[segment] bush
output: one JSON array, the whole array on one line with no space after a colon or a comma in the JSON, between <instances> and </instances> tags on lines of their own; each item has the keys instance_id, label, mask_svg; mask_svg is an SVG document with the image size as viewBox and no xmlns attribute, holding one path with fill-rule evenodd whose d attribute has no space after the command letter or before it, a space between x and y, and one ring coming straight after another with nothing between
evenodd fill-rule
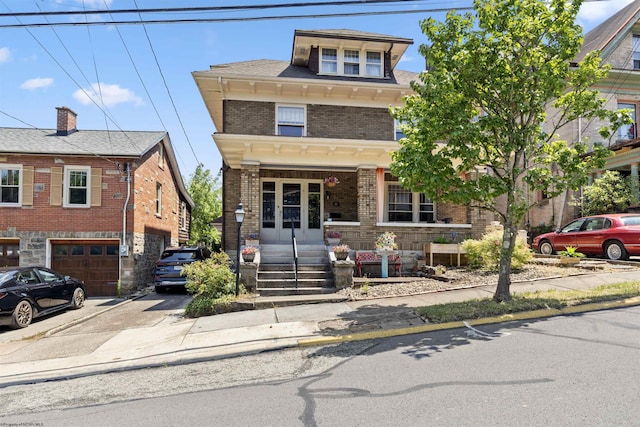
<instances>
[{"instance_id":1,"label":"bush","mask_svg":"<svg viewBox=\"0 0 640 427\"><path fill-rule=\"evenodd\" d=\"M496 271L498 269L502 244L502 231L494 231L484 235L481 240L466 239L461 245L466 252L466 257L471 268L483 268ZM525 240L520 238L516 238L516 246L513 252L511 265L513 269L521 269L532 257L531 252Z\"/></svg>"},{"instance_id":2,"label":"bush","mask_svg":"<svg viewBox=\"0 0 640 427\"><path fill-rule=\"evenodd\" d=\"M226 253L222 252L213 254L211 258L203 261L191 263L190 265L184 267L183 273L187 279L186 290L196 296L203 295L215 299L228 295L235 295L235 276L229 267L229 258Z\"/></svg>"}]
</instances>

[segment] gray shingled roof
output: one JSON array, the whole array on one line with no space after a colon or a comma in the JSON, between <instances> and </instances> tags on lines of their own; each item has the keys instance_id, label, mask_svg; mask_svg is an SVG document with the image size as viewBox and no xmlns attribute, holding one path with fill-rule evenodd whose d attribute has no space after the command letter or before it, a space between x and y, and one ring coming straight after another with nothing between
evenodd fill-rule
<instances>
[{"instance_id":1,"label":"gray shingled roof","mask_svg":"<svg viewBox=\"0 0 640 427\"><path fill-rule=\"evenodd\" d=\"M414 44L412 39L376 33L347 29L327 29L323 30L317 29L315 30L295 30L294 35L308 35L322 37L347 38L356 40L360 39L391 42Z\"/></svg>"},{"instance_id":2,"label":"gray shingled roof","mask_svg":"<svg viewBox=\"0 0 640 427\"><path fill-rule=\"evenodd\" d=\"M13 153L59 155L88 155L138 157L145 153L165 138L168 134L163 131L115 131L93 130L78 130L66 136L57 136L56 129L0 128L0 153Z\"/></svg>"},{"instance_id":3,"label":"gray shingled roof","mask_svg":"<svg viewBox=\"0 0 640 427\"><path fill-rule=\"evenodd\" d=\"M613 48L612 44L618 35L625 33L627 28L632 27L640 17L640 0L635 0L587 33L584 37L582 49L575 58L575 63L583 60L586 54L594 50L600 50L604 59L607 55L608 48Z\"/></svg>"},{"instance_id":4,"label":"gray shingled roof","mask_svg":"<svg viewBox=\"0 0 640 427\"><path fill-rule=\"evenodd\" d=\"M393 84L408 85L413 80L417 80L418 74L413 72L400 70L394 70L390 79L364 78L359 78L340 76L317 75L312 72L306 67L292 65L287 61L261 59L257 60L244 61L210 66L210 70L216 75L234 75L243 76L297 78L304 79L350 81L368 82L386 84Z\"/></svg>"}]
</instances>

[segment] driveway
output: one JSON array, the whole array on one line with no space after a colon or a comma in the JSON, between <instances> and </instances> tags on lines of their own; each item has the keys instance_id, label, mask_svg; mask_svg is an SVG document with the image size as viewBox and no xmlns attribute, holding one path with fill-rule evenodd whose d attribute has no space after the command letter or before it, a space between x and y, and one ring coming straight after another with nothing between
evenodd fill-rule
<instances>
[{"instance_id":1,"label":"driveway","mask_svg":"<svg viewBox=\"0 0 640 427\"><path fill-rule=\"evenodd\" d=\"M183 293L160 294L151 293L137 299L99 298L89 298L81 310L68 310L37 319L27 328L16 330L0 328L0 363L7 363L30 360L39 360L57 357L64 357L91 352L115 335L125 329L151 327L161 323L180 319L186 305L193 296Z\"/></svg>"}]
</instances>

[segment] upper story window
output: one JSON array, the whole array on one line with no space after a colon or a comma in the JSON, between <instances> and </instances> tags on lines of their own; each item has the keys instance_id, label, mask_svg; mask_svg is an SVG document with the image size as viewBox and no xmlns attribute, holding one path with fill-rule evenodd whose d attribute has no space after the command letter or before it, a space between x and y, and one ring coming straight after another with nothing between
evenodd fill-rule
<instances>
[{"instance_id":1,"label":"upper story window","mask_svg":"<svg viewBox=\"0 0 640 427\"><path fill-rule=\"evenodd\" d=\"M633 56L633 69L640 69L640 36L638 35L634 35L633 38L632 54Z\"/></svg>"},{"instance_id":2,"label":"upper story window","mask_svg":"<svg viewBox=\"0 0 640 427\"><path fill-rule=\"evenodd\" d=\"M321 73L338 73L338 64L337 49L322 49L321 66Z\"/></svg>"},{"instance_id":3,"label":"upper story window","mask_svg":"<svg viewBox=\"0 0 640 427\"><path fill-rule=\"evenodd\" d=\"M632 111L631 115L633 123L626 125L621 126L618 130L618 140L631 140L637 137L636 115L637 107L635 103L618 103L618 110L627 109L631 109Z\"/></svg>"},{"instance_id":4,"label":"upper story window","mask_svg":"<svg viewBox=\"0 0 640 427\"><path fill-rule=\"evenodd\" d=\"M284 136L305 136L305 107L301 106L289 106L279 105L276 110L277 112L276 122L277 126L277 135Z\"/></svg>"},{"instance_id":5,"label":"upper story window","mask_svg":"<svg viewBox=\"0 0 640 427\"><path fill-rule=\"evenodd\" d=\"M76 166L65 166L64 173L64 187L63 192L64 202L63 206L68 207L90 207L90 167Z\"/></svg>"},{"instance_id":6,"label":"upper story window","mask_svg":"<svg viewBox=\"0 0 640 427\"><path fill-rule=\"evenodd\" d=\"M394 119L395 139L397 141L406 136L402 130L400 126L402 122L398 119Z\"/></svg>"},{"instance_id":7,"label":"upper story window","mask_svg":"<svg viewBox=\"0 0 640 427\"><path fill-rule=\"evenodd\" d=\"M435 222L435 207L433 202L427 198L424 194L412 192L397 184L389 183L387 186L387 194L386 213L387 221L392 222L420 222L431 223Z\"/></svg>"},{"instance_id":8,"label":"upper story window","mask_svg":"<svg viewBox=\"0 0 640 427\"><path fill-rule=\"evenodd\" d=\"M382 52L374 51L347 49L322 48L320 59L320 72L324 74L334 74L351 76L370 77L383 77L383 56Z\"/></svg>"},{"instance_id":9,"label":"upper story window","mask_svg":"<svg viewBox=\"0 0 640 427\"><path fill-rule=\"evenodd\" d=\"M19 165L0 164L0 206L20 206L21 200L20 190L22 181L22 167Z\"/></svg>"},{"instance_id":10,"label":"upper story window","mask_svg":"<svg viewBox=\"0 0 640 427\"><path fill-rule=\"evenodd\" d=\"M162 215L162 184L158 183L156 183L156 192L155 209L155 213L158 217Z\"/></svg>"}]
</instances>

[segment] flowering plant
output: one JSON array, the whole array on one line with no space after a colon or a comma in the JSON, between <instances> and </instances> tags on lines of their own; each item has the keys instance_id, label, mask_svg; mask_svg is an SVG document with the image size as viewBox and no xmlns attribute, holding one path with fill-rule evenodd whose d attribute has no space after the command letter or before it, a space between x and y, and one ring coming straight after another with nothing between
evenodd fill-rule
<instances>
[{"instance_id":1,"label":"flowering plant","mask_svg":"<svg viewBox=\"0 0 640 427\"><path fill-rule=\"evenodd\" d=\"M329 238L341 238L342 236L340 232L336 231L329 231L326 233L326 237Z\"/></svg>"},{"instance_id":2,"label":"flowering plant","mask_svg":"<svg viewBox=\"0 0 640 427\"><path fill-rule=\"evenodd\" d=\"M398 247L395 241L396 235L392 232L385 232L378 237L375 244L375 249L392 250L396 250Z\"/></svg>"},{"instance_id":3,"label":"flowering plant","mask_svg":"<svg viewBox=\"0 0 640 427\"><path fill-rule=\"evenodd\" d=\"M258 252L258 248L254 246L246 246L241 250L242 255L248 255L255 254Z\"/></svg>"},{"instance_id":4,"label":"flowering plant","mask_svg":"<svg viewBox=\"0 0 640 427\"><path fill-rule=\"evenodd\" d=\"M246 237L246 239L251 240L259 240L260 238L259 234L257 233L249 233Z\"/></svg>"},{"instance_id":5,"label":"flowering plant","mask_svg":"<svg viewBox=\"0 0 640 427\"><path fill-rule=\"evenodd\" d=\"M339 182L338 178L332 175L324 179L324 184L339 184Z\"/></svg>"},{"instance_id":6,"label":"flowering plant","mask_svg":"<svg viewBox=\"0 0 640 427\"><path fill-rule=\"evenodd\" d=\"M348 245L344 244L340 245L338 245L334 247L333 248L333 252L336 253L348 253L350 249Z\"/></svg>"}]
</instances>

